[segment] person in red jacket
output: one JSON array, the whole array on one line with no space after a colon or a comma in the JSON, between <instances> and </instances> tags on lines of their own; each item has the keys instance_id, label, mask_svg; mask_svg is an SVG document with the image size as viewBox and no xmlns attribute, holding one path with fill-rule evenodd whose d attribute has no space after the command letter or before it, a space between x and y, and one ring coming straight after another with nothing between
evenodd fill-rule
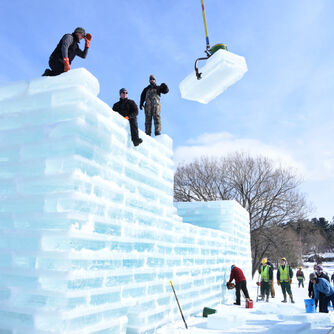
<instances>
[{"instance_id":1,"label":"person in red jacket","mask_svg":"<svg viewBox=\"0 0 334 334\"><path fill-rule=\"evenodd\" d=\"M235 280L236 296L236 300L235 305L240 305L240 290L242 290L245 296L246 300L249 300L249 296L246 283L246 279L244 275L242 270L234 265L232 265L231 268L230 278L228 282L227 281L227 285L230 285L233 280Z\"/></svg>"}]
</instances>

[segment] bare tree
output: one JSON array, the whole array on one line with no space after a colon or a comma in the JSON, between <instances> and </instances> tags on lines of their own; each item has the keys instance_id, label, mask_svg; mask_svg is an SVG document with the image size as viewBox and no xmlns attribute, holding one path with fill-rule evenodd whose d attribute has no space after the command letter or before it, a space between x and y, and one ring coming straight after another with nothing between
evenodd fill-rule
<instances>
[{"instance_id":1,"label":"bare tree","mask_svg":"<svg viewBox=\"0 0 334 334\"><path fill-rule=\"evenodd\" d=\"M284 224L292 220L303 219L308 211L308 207L304 195L299 192L298 188L301 182L292 169L287 169L280 166L275 166L274 162L264 156L252 157L244 153L235 153L221 159L204 157L191 163L178 166L174 180L174 197L176 201L207 201L236 199L249 213L251 236L253 271L253 275L262 258L273 245L274 241L269 227Z\"/></svg>"}]
</instances>

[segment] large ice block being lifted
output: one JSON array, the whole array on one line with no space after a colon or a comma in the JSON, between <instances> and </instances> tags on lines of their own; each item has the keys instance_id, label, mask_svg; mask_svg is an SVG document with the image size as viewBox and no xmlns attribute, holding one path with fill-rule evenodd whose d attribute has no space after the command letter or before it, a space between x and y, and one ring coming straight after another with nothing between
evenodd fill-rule
<instances>
[{"instance_id":1,"label":"large ice block being lifted","mask_svg":"<svg viewBox=\"0 0 334 334\"><path fill-rule=\"evenodd\" d=\"M199 102L205 104L212 100L232 85L242 78L247 71L247 65L244 57L235 54L225 50L219 49L207 60L205 65L198 70L202 73L202 78L198 80L194 71L182 81L179 86L182 98Z\"/></svg>"}]
</instances>

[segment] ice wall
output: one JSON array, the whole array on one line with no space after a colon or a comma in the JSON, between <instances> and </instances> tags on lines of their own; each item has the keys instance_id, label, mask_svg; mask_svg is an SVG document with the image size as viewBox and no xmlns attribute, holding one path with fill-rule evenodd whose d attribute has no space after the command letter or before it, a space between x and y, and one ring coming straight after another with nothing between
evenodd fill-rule
<instances>
[{"instance_id":1,"label":"ice wall","mask_svg":"<svg viewBox=\"0 0 334 334\"><path fill-rule=\"evenodd\" d=\"M128 122L98 98L99 86L97 79L84 69L77 69L53 78L41 78L26 82L18 82L0 88L0 334L99 333L154 333L155 329L168 321L179 318L178 310L169 283L172 279L185 315L200 312L204 306L213 306L227 298L224 286L232 263L246 267L250 265L248 217L244 210L234 202L207 203L178 203L179 216L173 204L173 179L172 140L166 135L153 138L140 134L144 141L140 146L134 147L130 138ZM183 223L181 216L191 220L193 224Z\"/></svg>"}]
</instances>

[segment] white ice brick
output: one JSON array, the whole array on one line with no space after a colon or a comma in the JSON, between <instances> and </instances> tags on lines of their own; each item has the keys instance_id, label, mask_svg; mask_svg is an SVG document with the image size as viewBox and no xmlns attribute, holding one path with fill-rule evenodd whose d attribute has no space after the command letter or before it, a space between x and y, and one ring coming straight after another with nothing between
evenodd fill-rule
<instances>
[{"instance_id":1,"label":"white ice brick","mask_svg":"<svg viewBox=\"0 0 334 334\"><path fill-rule=\"evenodd\" d=\"M0 101L8 99L18 98L18 97L26 94L28 89L28 82L24 81L20 81L5 85L0 87Z\"/></svg>"},{"instance_id":2,"label":"white ice brick","mask_svg":"<svg viewBox=\"0 0 334 334\"><path fill-rule=\"evenodd\" d=\"M26 95L20 96L14 99L4 100L0 101L0 115L5 114L25 111L29 111L37 109L51 108L52 102L52 92L44 92L37 95L30 96Z\"/></svg>"},{"instance_id":3,"label":"white ice brick","mask_svg":"<svg viewBox=\"0 0 334 334\"><path fill-rule=\"evenodd\" d=\"M223 92L230 86L240 80L247 71L247 65L244 57L235 54L222 49L220 49L213 54L206 62L206 64L198 70L202 73L202 78L198 80L194 71L182 81L179 86L182 98L195 101L206 104Z\"/></svg>"},{"instance_id":4,"label":"white ice brick","mask_svg":"<svg viewBox=\"0 0 334 334\"><path fill-rule=\"evenodd\" d=\"M34 94L46 91L51 91L59 89L68 88L68 95L71 95L70 89L74 87L81 86L85 87L89 91L94 95L97 96L99 92L99 83L97 79L89 72L83 68L78 68L54 77L44 77L32 80L29 83L29 87L28 94Z\"/></svg>"}]
</instances>

